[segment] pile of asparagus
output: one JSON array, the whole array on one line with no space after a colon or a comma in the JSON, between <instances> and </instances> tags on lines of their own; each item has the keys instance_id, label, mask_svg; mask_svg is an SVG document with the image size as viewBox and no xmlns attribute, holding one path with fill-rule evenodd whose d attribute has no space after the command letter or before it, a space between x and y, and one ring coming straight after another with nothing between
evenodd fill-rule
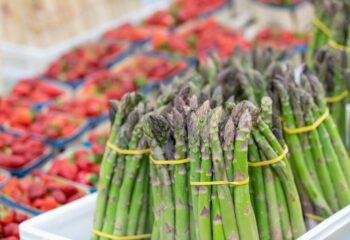
<instances>
[{"instance_id":1,"label":"pile of asparagus","mask_svg":"<svg viewBox=\"0 0 350 240\"><path fill-rule=\"evenodd\" d=\"M350 200L350 164L347 152L331 116L327 115L328 108L324 99L323 86L311 71L305 70L299 84L295 83L289 67L273 62L281 56L267 49L262 52L240 53L223 64L215 57L200 64L189 77L178 79L169 86L162 87L156 96L146 98L136 93L128 94L119 102L114 102L111 107L111 118L113 125L108 145L105 152L101 171L95 220L95 239L107 239L111 236L137 236L141 239L149 237L157 239L294 239L306 232L303 214L327 217L348 204ZM119 149L141 149L143 154L127 154ZM304 127L306 131L289 133Z\"/></svg>"},{"instance_id":2,"label":"pile of asparagus","mask_svg":"<svg viewBox=\"0 0 350 240\"><path fill-rule=\"evenodd\" d=\"M249 175L248 166L248 161L261 162L283 155L283 147L259 114L259 110L251 102L241 102L236 107L231 98L227 103L220 100L218 92L217 88L212 91L201 92L200 96L193 95L187 98L175 97L175 103L149 115L145 130L149 138L153 158L160 160L174 159L181 160L189 158L190 163L163 165L152 164L151 169L152 186L155 190L153 197L158 200L153 231L152 239L284 239L294 239L305 232L304 222L298 193L288 161L285 156L277 163L263 167L255 167ZM268 119L272 118L272 108L271 101L268 97L264 102L265 116ZM271 202L271 190L279 199Z\"/></svg>"}]
</instances>

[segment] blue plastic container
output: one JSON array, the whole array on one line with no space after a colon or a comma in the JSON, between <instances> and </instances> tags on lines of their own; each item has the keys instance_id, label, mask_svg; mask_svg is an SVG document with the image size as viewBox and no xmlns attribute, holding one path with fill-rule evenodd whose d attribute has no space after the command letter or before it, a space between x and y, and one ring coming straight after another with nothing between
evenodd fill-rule
<instances>
[{"instance_id":1,"label":"blue plastic container","mask_svg":"<svg viewBox=\"0 0 350 240\"><path fill-rule=\"evenodd\" d=\"M0 174L2 174L6 177L5 178L1 183L0 181L0 188L1 190L6 183L7 183L11 176L10 172L3 169L0 169Z\"/></svg>"}]
</instances>

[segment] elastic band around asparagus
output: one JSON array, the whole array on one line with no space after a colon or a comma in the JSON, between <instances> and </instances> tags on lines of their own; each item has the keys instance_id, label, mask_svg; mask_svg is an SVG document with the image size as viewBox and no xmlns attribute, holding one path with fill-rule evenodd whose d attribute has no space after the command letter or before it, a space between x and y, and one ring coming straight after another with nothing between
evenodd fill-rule
<instances>
[{"instance_id":1,"label":"elastic band around asparagus","mask_svg":"<svg viewBox=\"0 0 350 240\"><path fill-rule=\"evenodd\" d=\"M177 159L171 160L157 160L152 157L152 154L150 154L149 157L153 164L160 165L174 165L188 163L190 162L190 159L189 158L181 159L175 160Z\"/></svg>"},{"instance_id":2,"label":"elastic band around asparagus","mask_svg":"<svg viewBox=\"0 0 350 240\"><path fill-rule=\"evenodd\" d=\"M233 182L227 181L216 181L198 182L192 182L191 180L190 185L193 186L205 186L222 185L234 185L236 186L245 185L249 183L249 178L244 179L239 181L231 181Z\"/></svg>"},{"instance_id":3,"label":"elastic band around asparagus","mask_svg":"<svg viewBox=\"0 0 350 240\"><path fill-rule=\"evenodd\" d=\"M316 220L321 222L322 220L323 222L324 218L320 216L310 213L304 213L304 216L310 219Z\"/></svg>"},{"instance_id":4,"label":"elastic band around asparagus","mask_svg":"<svg viewBox=\"0 0 350 240\"><path fill-rule=\"evenodd\" d=\"M333 39L329 39L328 44L331 47L335 49L336 49L343 51L347 51L345 52L350 53L350 47L348 47L338 43L334 40Z\"/></svg>"},{"instance_id":5,"label":"elastic band around asparagus","mask_svg":"<svg viewBox=\"0 0 350 240\"><path fill-rule=\"evenodd\" d=\"M273 159L269 160L262 161L258 162L248 162L248 166L251 167L259 167L271 165L280 161L281 161L286 158L287 155L289 150L287 145L284 145L284 150L281 155L280 155Z\"/></svg>"},{"instance_id":6,"label":"elastic band around asparagus","mask_svg":"<svg viewBox=\"0 0 350 240\"><path fill-rule=\"evenodd\" d=\"M312 20L313 24L319 29L326 35L328 36L326 37L330 37L331 35L331 30L316 16L314 16Z\"/></svg>"},{"instance_id":7,"label":"elastic band around asparagus","mask_svg":"<svg viewBox=\"0 0 350 240\"><path fill-rule=\"evenodd\" d=\"M311 125L298 128L288 129L290 128L285 127L283 128L286 133L291 134L296 134L303 133L315 130L329 115L329 110L327 107L327 110Z\"/></svg>"},{"instance_id":8,"label":"elastic band around asparagus","mask_svg":"<svg viewBox=\"0 0 350 240\"><path fill-rule=\"evenodd\" d=\"M114 145L109 142L107 142L107 146L111 149L120 154L125 155L140 155L145 154L150 152L150 149L133 149L135 150L129 149L123 149L118 147Z\"/></svg>"},{"instance_id":9,"label":"elastic band around asparagus","mask_svg":"<svg viewBox=\"0 0 350 240\"><path fill-rule=\"evenodd\" d=\"M346 90L344 91L340 94L336 96L329 97L325 97L325 101L328 103L336 103L341 101L348 96L349 93L348 90Z\"/></svg>"},{"instance_id":10,"label":"elastic band around asparagus","mask_svg":"<svg viewBox=\"0 0 350 240\"><path fill-rule=\"evenodd\" d=\"M113 240L133 240L149 238L153 235L151 234L142 234L138 235L122 236L115 236L108 234L102 232L97 230L93 230L93 233L98 236L101 237L107 238Z\"/></svg>"}]
</instances>

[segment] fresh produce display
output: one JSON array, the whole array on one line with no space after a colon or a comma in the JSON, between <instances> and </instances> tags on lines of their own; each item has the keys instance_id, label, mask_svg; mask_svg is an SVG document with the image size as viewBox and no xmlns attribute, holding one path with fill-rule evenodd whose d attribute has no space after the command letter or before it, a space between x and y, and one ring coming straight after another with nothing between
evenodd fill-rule
<instances>
[{"instance_id":1,"label":"fresh produce display","mask_svg":"<svg viewBox=\"0 0 350 240\"><path fill-rule=\"evenodd\" d=\"M82 148L84 147L75 149L71 152L65 153L59 156L54 158L48 169L47 174L62 177L69 180L82 184L89 186L96 186L98 180L98 176L100 169L99 165L101 161L102 156L95 153L92 149Z\"/></svg>"},{"instance_id":2,"label":"fresh produce display","mask_svg":"<svg viewBox=\"0 0 350 240\"><path fill-rule=\"evenodd\" d=\"M47 211L53 209L80 198L86 195L86 191L79 186L74 185L69 182L63 180L59 178L48 175L37 171L33 175L29 175L24 178L19 178L13 177L9 180L1 191L1 193L11 200L30 208L40 211Z\"/></svg>"},{"instance_id":3,"label":"fresh produce display","mask_svg":"<svg viewBox=\"0 0 350 240\"><path fill-rule=\"evenodd\" d=\"M47 77L70 83L80 80L89 74L107 66L114 59L123 52L127 50L127 46L123 44L113 41L105 40L101 40L98 42L94 42L83 45L76 48L64 54L58 59L51 64L45 72L43 77Z\"/></svg>"},{"instance_id":4,"label":"fresh produce display","mask_svg":"<svg viewBox=\"0 0 350 240\"><path fill-rule=\"evenodd\" d=\"M17 170L35 163L43 158L47 156L51 153L51 149L42 142L31 137L27 134L18 136L4 132L0 132L0 167L4 169L10 170Z\"/></svg>"},{"instance_id":5,"label":"fresh produce display","mask_svg":"<svg viewBox=\"0 0 350 240\"><path fill-rule=\"evenodd\" d=\"M96 96L90 96L92 95L83 98L79 98L63 101L56 101L49 106L49 109L53 111L68 113L77 116L84 118L95 118L107 114L108 109L108 105L107 101L103 98Z\"/></svg>"},{"instance_id":6,"label":"fresh produce display","mask_svg":"<svg viewBox=\"0 0 350 240\"><path fill-rule=\"evenodd\" d=\"M0 239L19 240L18 225L29 217L57 208L97 190L97 196L92 235L92 240L123 239L181 240L262 239L297 239L318 223L347 207L350 203L350 145L347 106L349 102L349 29L348 18L350 7L349 1L322 0L313 2L316 11L312 34L288 31L272 25L265 27L253 37L249 29L260 29L260 23L243 12L218 11L222 6L235 5L225 0L177 0L138 22L127 22L96 36L95 41L81 44L63 54L49 65L41 76L20 79L5 98L0 98L0 200L11 206L19 207L32 214L28 215L0 204ZM302 0L257 0L252 2L283 7L283 11L294 9ZM108 126L100 124L109 118ZM235 20L234 29L230 20ZM305 56L304 52L310 42Z\"/></svg>"},{"instance_id":7,"label":"fresh produce display","mask_svg":"<svg viewBox=\"0 0 350 240\"><path fill-rule=\"evenodd\" d=\"M154 26L163 27L169 29L180 25L190 20L197 19L201 17L206 14L209 14L225 4L225 0L176 0L167 10L159 10L155 12L150 16L144 20L145 25L150 26Z\"/></svg>"},{"instance_id":8,"label":"fresh produce display","mask_svg":"<svg viewBox=\"0 0 350 240\"><path fill-rule=\"evenodd\" d=\"M60 139L68 137L78 132L85 122L83 118L78 117L66 114L61 114L50 111L45 111L35 112L27 108L28 109L23 109L23 113L18 111L15 112L14 115L6 125L8 127L13 130L19 131L21 133L31 134L46 139L52 140L56 139Z\"/></svg>"},{"instance_id":9,"label":"fresh produce display","mask_svg":"<svg viewBox=\"0 0 350 240\"><path fill-rule=\"evenodd\" d=\"M256 36L254 40L260 46L270 46L278 48L288 47L306 46L308 42L308 37L306 33L295 33L275 28L266 28L262 30L256 35Z\"/></svg>"},{"instance_id":10,"label":"fresh produce display","mask_svg":"<svg viewBox=\"0 0 350 240\"><path fill-rule=\"evenodd\" d=\"M20 211L2 204L0 204L0 239L9 240L19 240L19 224L24 221L30 218L30 215L22 212Z\"/></svg>"},{"instance_id":11,"label":"fresh produce display","mask_svg":"<svg viewBox=\"0 0 350 240\"><path fill-rule=\"evenodd\" d=\"M235 47L239 46L245 49L249 48L250 44L248 40L246 40L242 34L227 27L220 25L213 17L208 19L193 23L189 23L176 31L174 34L158 34L153 39L153 49L158 50L165 51L176 54L180 54L186 56L196 56L201 58L215 51L223 58L227 58L232 52Z\"/></svg>"},{"instance_id":12,"label":"fresh produce display","mask_svg":"<svg viewBox=\"0 0 350 240\"><path fill-rule=\"evenodd\" d=\"M67 89L63 89L63 88L58 86L53 83L46 82L36 78L29 78L27 79L23 79L16 83L11 92L9 98L11 98L13 101L22 100L30 101L32 103L43 103L60 98L67 98L70 94Z\"/></svg>"}]
</instances>

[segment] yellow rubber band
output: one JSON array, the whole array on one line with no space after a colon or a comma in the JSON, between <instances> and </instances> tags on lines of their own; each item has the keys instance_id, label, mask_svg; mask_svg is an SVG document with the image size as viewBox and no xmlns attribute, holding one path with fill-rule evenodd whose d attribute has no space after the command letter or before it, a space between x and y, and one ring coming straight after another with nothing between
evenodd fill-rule
<instances>
[{"instance_id":1,"label":"yellow rubber band","mask_svg":"<svg viewBox=\"0 0 350 240\"><path fill-rule=\"evenodd\" d=\"M313 24L319 29L326 35L329 37L331 36L331 30L316 16L314 16L312 20Z\"/></svg>"},{"instance_id":2,"label":"yellow rubber band","mask_svg":"<svg viewBox=\"0 0 350 240\"><path fill-rule=\"evenodd\" d=\"M304 215L308 218L316 220L321 222L322 220L323 222L324 218L320 216L310 213L305 213Z\"/></svg>"},{"instance_id":3,"label":"yellow rubber band","mask_svg":"<svg viewBox=\"0 0 350 240\"><path fill-rule=\"evenodd\" d=\"M327 109L324 114L311 125L303 127L298 128L290 129L286 127L284 127L284 131L289 134L295 134L308 132L316 129L329 115L329 109Z\"/></svg>"},{"instance_id":4,"label":"yellow rubber band","mask_svg":"<svg viewBox=\"0 0 350 240\"><path fill-rule=\"evenodd\" d=\"M111 149L115 151L120 154L127 155L141 155L147 153L151 152L150 151L150 149L140 149L132 150L126 149L122 149L114 145L109 142L107 142L107 146Z\"/></svg>"},{"instance_id":5,"label":"yellow rubber band","mask_svg":"<svg viewBox=\"0 0 350 240\"><path fill-rule=\"evenodd\" d=\"M173 165L182 164L190 162L190 159L189 158L176 160L156 160L152 157L152 153L149 157L152 162L157 165Z\"/></svg>"},{"instance_id":6,"label":"yellow rubber band","mask_svg":"<svg viewBox=\"0 0 350 240\"><path fill-rule=\"evenodd\" d=\"M236 185L234 186L244 185L249 183L249 178L244 179L239 181L231 181L233 182L225 181L216 181L198 182L190 182L190 185L195 186L202 186L219 185Z\"/></svg>"},{"instance_id":7,"label":"yellow rubber band","mask_svg":"<svg viewBox=\"0 0 350 240\"><path fill-rule=\"evenodd\" d=\"M325 101L328 103L334 103L339 102L344 99L344 98L348 96L349 92L346 90L344 91L340 94L337 96L329 97L325 97Z\"/></svg>"},{"instance_id":8,"label":"yellow rubber band","mask_svg":"<svg viewBox=\"0 0 350 240\"><path fill-rule=\"evenodd\" d=\"M152 234L144 234L129 236L115 236L108 234L102 232L97 230L93 230L93 233L98 236L107 238L113 240L135 240L139 239L150 238Z\"/></svg>"},{"instance_id":9,"label":"yellow rubber band","mask_svg":"<svg viewBox=\"0 0 350 240\"><path fill-rule=\"evenodd\" d=\"M330 39L328 43L329 46L335 49L336 49L348 52L349 54L350 52L350 47L348 47L338 43L332 39Z\"/></svg>"},{"instance_id":10,"label":"yellow rubber band","mask_svg":"<svg viewBox=\"0 0 350 240\"><path fill-rule=\"evenodd\" d=\"M283 153L274 159L262 161L260 162L248 162L248 166L253 167L260 167L270 165L278 162L283 160L286 156L288 153L288 146L286 145L285 144Z\"/></svg>"}]
</instances>

